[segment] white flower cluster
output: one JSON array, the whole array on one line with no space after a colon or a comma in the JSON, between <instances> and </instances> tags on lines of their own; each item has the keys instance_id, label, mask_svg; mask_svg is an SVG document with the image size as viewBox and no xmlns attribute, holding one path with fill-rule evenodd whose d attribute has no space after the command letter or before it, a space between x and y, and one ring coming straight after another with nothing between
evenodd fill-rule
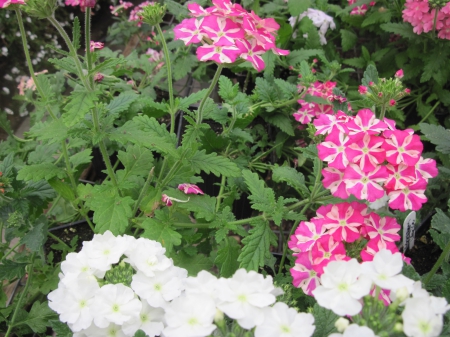
<instances>
[{"instance_id":1,"label":"white flower cluster","mask_svg":"<svg viewBox=\"0 0 450 337\"><path fill-rule=\"evenodd\" d=\"M289 17L289 21L292 27L294 27L295 23L299 21L305 17L311 19L315 27L319 28L318 34L319 34L321 44L324 45L327 43L325 36L326 33L329 28L333 30L336 28L333 18L322 11L313 8L309 8L308 10L302 13L297 17Z\"/></svg>"},{"instance_id":2,"label":"white flower cluster","mask_svg":"<svg viewBox=\"0 0 450 337\"><path fill-rule=\"evenodd\" d=\"M379 288L386 304L392 301L405 306L402 314L404 334L409 337L435 337L439 336L443 326L443 316L450 308L445 299L432 296L425 290L421 288L420 282L415 282L401 274L403 264L401 252L393 254L389 250L383 249L377 253L372 261L360 264L354 259L347 261L333 261L326 266L320 280L321 284L312 293L320 306L331 310L335 313L342 316L355 316L362 310L362 297L375 293L375 287ZM369 328L352 325L345 329L344 334L334 334L329 337L375 336Z\"/></svg>"},{"instance_id":3,"label":"white flower cluster","mask_svg":"<svg viewBox=\"0 0 450 337\"><path fill-rule=\"evenodd\" d=\"M255 329L255 337L311 337L314 331L314 318L311 314L301 313L281 302L276 303L276 296L282 294L281 289L275 287L271 277L240 269L230 278L218 278L204 270L195 277L187 277L187 270L173 266L173 261L165 256L165 249L157 242L142 238L137 239L126 235L116 237L108 231L101 235L95 235L92 241L84 242L82 250L78 253L69 253L61 266L60 282L57 289L48 295L49 306L60 315L60 320L67 323L74 333L73 337L116 337L133 336L140 329L148 336L181 337L199 337L211 335L218 325L224 324L224 314L233 319L244 329Z\"/></svg>"}]
</instances>

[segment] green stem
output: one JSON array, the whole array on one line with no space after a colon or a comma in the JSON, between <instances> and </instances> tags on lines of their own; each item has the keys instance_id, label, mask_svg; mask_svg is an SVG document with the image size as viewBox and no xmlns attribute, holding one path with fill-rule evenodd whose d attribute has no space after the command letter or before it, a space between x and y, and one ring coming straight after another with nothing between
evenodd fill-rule
<instances>
[{"instance_id":1,"label":"green stem","mask_svg":"<svg viewBox=\"0 0 450 337\"><path fill-rule=\"evenodd\" d=\"M200 103L199 107L197 111L197 120L196 122L198 125L202 123L203 115L203 111L206 101L209 97L214 89L218 81L223 68L223 64L218 64L218 66L215 74L212 80L210 87L209 87L207 92Z\"/></svg>"},{"instance_id":2,"label":"green stem","mask_svg":"<svg viewBox=\"0 0 450 337\"><path fill-rule=\"evenodd\" d=\"M321 173L323 166L323 162L320 160L318 160L319 165L318 172L318 173L315 178L315 181L313 189L311 193L311 200L313 200L316 196L317 191L321 185L321 181L320 180L322 176L322 173Z\"/></svg>"},{"instance_id":3,"label":"green stem","mask_svg":"<svg viewBox=\"0 0 450 337\"><path fill-rule=\"evenodd\" d=\"M14 252L16 248L20 245L21 245L21 241L19 240L4 256L1 258L4 260L13 252Z\"/></svg>"},{"instance_id":4,"label":"green stem","mask_svg":"<svg viewBox=\"0 0 450 337\"><path fill-rule=\"evenodd\" d=\"M440 101L437 101L435 105L432 108L427 114L426 116L422 118L422 119L418 124L422 123L428 119L428 118L434 111L439 105L440 103Z\"/></svg>"},{"instance_id":5,"label":"green stem","mask_svg":"<svg viewBox=\"0 0 450 337\"><path fill-rule=\"evenodd\" d=\"M173 86L172 71L170 57L167 45L161 28L159 24L155 26L160 36L164 54L165 55L165 59L167 71L167 78L169 93L169 99L170 111L171 117L175 115L176 111L174 111L174 97ZM172 121L171 126L171 131L169 132L173 133L174 123L174 121Z\"/></svg>"},{"instance_id":6,"label":"green stem","mask_svg":"<svg viewBox=\"0 0 450 337\"><path fill-rule=\"evenodd\" d=\"M450 241L446 246L438 259L431 270L422 281L425 287L428 284L434 275L438 270L441 266L445 259L450 253Z\"/></svg>"},{"instance_id":7,"label":"green stem","mask_svg":"<svg viewBox=\"0 0 450 337\"><path fill-rule=\"evenodd\" d=\"M217 197L216 198L217 202L216 203L216 212L218 212L220 208L222 197L223 199L223 192L225 188L226 178L224 175L222 175L221 180L219 192Z\"/></svg>"},{"instance_id":8,"label":"green stem","mask_svg":"<svg viewBox=\"0 0 450 337\"><path fill-rule=\"evenodd\" d=\"M71 247L69 246L58 237L52 233L50 232L48 232L48 235L53 239L62 245L65 246L68 251L72 250L71 249Z\"/></svg>"},{"instance_id":9,"label":"green stem","mask_svg":"<svg viewBox=\"0 0 450 337\"><path fill-rule=\"evenodd\" d=\"M17 303L12 317L6 333L5 337L9 336L12 330L15 325L14 324L18 313L22 308L21 309L21 304L27 292L33 276L33 269L35 256L34 252L31 257L31 266L29 270L28 276L25 287L22 292Z\"/></svg>"},{"instance_id":10,"label":"green stem","mask_svg":"<svg viewBox=\"0 0 450 337\"><path fill-rule=\"evenodd\" d=\"M146 195L151 182L154 175L154 167L151 168L153 169L151 169L144 185L139 195L138 199L135 204L132 215L135 216L139 207L140 204L144 196Z\"/></svg>"},{"instance_id":11,"label":"green stem","mask_svg":"<svg viewBox=\"0 0 450 337\"><path fill-rule=\"evenodd\" d=\"M439 9L437 8L435 8L435 13L433 25L433 38L436 38L436 28L437 20Z\"/></svg>"},{"instance_id":12,"label":"green stem","mask_svg":"<svg viewBox=\"0 0 450 337\"><path fill-rule=\"evenodd\" d=\"M386 109L386 103L382 105L381 110L380 116L379 119L381 120L385 117Z\"/></svg>"},{"instance_id":13,"label":"green stem","mask_svg":"<svg viewBox=\"0 0 450 337\"><path fill-rule=\"evenodd\" d=\"M90 48L91 28L91 9L92 8L88 7L85 10L85 44L86 52L85 51L86 58L86 62L87 66L88 74L91 72L92 68L92 56ZM88 75L88 80L92 88L94 87L93 75Z\"/></svg>"},{"instance_id":14,"label":"green stem","mask_svg":"<svg viewBox=\"0 0 450 337\"><path fill-rule=\"evenodd\" d=\"M83 69L76 50L75 49L69 37L62 26L60 24L55 18L53 15L52 17L48 17L48 19L52 24L58 31L65 42L74 61L77 69L78 75L79 77L86 89L91 90L93 90L92 89L83 72Z\"/></svg>"},{"instance_id":15,"label":"green stem","mask_svg":"<svg viewBox=\"0 0 450 337\"><path fill-rule=\"evenodd\" d=\"M30 142L34 140L32 139L23 139L13 134L11 134L9 135L13 137L11 138L13 138L17 141L23 143Z\"/></svg>"}]
</instances>

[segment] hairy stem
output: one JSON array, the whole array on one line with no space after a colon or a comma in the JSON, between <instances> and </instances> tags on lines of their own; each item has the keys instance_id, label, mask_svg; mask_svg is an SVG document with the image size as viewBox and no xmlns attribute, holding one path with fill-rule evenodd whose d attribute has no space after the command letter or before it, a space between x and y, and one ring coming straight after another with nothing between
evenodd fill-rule
<instances>
[{"instance_id":1,"label":"hairy stem","mask_svg":"<svg viewBox=\"0 0 450 337\"><path fill-rule=\"evenodd\" d=\"M223 64L219 64L217 68L216 72L212 80L210 87L209 87L207 92L200 103L199 107L197 111L197 118L196 122L198 125L202 123L204 106L207 100L213 91L218 81L223 68Z\"/></svg>"}]
</instances>

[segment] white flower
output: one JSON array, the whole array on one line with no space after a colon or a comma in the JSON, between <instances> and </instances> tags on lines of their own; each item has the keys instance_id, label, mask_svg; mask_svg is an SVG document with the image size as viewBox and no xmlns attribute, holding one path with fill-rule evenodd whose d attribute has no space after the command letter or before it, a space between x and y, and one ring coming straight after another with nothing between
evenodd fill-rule
<instances>
[{"instance_id":1,"label":"white flower","mask_svg":"<svg viewBox=\"0 0 450 337\"><path fill-rule=\"evenodd\" d=\"M237 320L238 324L245 329L250 329L262 323L264 319L263 307L264 308L274 303L276 299L274 293L276 289L273 284L272 278L268 275L264 280L264 276L253 271L248 272L244 269L238 269L232 278L227 279L221 278L218 281L218 298L223 302L217 305L220 310L230 317Z\"/></svg>"},{"instance_id":2,"label":"white flower","mask_svg":"<svg viewBox=\"0 0 450 337\"><path fill-rule=\"evenodd\" d=\"M185 281L185 293L194 295L197 294L205 294L212 298L212 299L217 300L218 292L217 288L218 286L218 279L214 275L204 270L200 271L196 277L188 277Z\"/></svg>"},{"instance_id":3,"label":"white flower","mask_svg":"<svg viewBox=\"0 0 450 337\"><path fill-rule=\"evenodd\" d=\"M338 315L357 315L363 307L359 300L363 297L369 294L372 284L371 280L366 276L362 274L361 267L355 258L348 261L331 261L324 269L324 273L321 277L321 284L312 292L319 305L323 307L331 310Z\"/></svg>"},{"instance_id":4,"label":"white flower","mask_svg":"<svg viewBox=\"0 0 450 337\"><path fill-rule=\"evenodd\" d=\"M373 261L365 262L361 265L364 274L371 278L375 284L383 289L394 290L404 287L408 287L413 285L414 281L401 274L403 266L403 262L401 253L397 253L393 254L390 250L383 249L375 254Z\"/></svg>"},{"instance_id":5,"label":"white flower","mask_svg":"<svg viewBox=\"0 0 450 337\"><path fill-rule=\"evenodd\" d=\"M325 36L326 33L329 28L333 30L337 27L335 24L332 17L317 9L310 8L301 14L300 14L298 18L292 17L288 20L293 28L296 21L299 21L305 17L308 17L319 30L320 43L323 45L327 43Z\"/></svg>"},{"instance_id":6,"label":"white flower","mask_svg":"<svg viewBox=\"0 0 450 337\"><path fill-rule=\"evenodd\" d=\"M2 89L8 96L10 93L10 91L8 87L3 87Z\"/></svg>"},{"instance_id":7,"label":"white flower","mask_svg":"<svg viewBox=\"0 0 450 337\"><path fill-rule=\"evenodd\" d=\"M419 297L417 298L411 298L406 301L405 308L402 313L404 333L409 337L435 337L439 336L443 326L443 315L437 314L436 313L429 298L425 297Z\"/></svg>"},{"instance_id":8,"label":"white flower","mask_svg":"<svg viewBox=\"0 0 450 337\"><path fill-rule=\"evenodd\" d=\"M121 257L127 249L129 245L128 239L121 236L116 237L109 231L107 231L103 234L96 234L91 241L83 242L82 252L83 250L89 258L89 265L100 270L106 271L110 269L112 264L118 263Z\"/></svg>"},{"instance_id":9,"label":"white flower","mask_svg":"<svg viewBox=\"0 0 450 337\"><path fill-rule=\"evenodd\" d=\"M2 47L1 49L2 53L4 56L8 56L8 48L6 47Z\"/></svg>"},{"instance_id":10,"label":"white flower","mask_svg":"<svg viewBox=\"0 0 450 337\"><path fill-rule=\"evenodd\" d=\"M355 324L351 324L345 330L343 334L338 333L334 333L328 336L329 337L377 337L371 329L365 326L359 326Z\"/></svg>"},{"instance_id":11,"label":"white flower","mask_svg":"<svg viewBox=\"0 0 450 337\"><path fill-rule=\"evenodd\" d=\"M187 276L187 270L174 266L170 268L160 272L153 277L148 277L143 273L139 271L132 278L131 288L143 299L147 300L150 305L154 307L166 307L168 302L179 296L184 288L184 281Z\"/></svg>"},{"instance_id":12,"label":"white flower","mask_svg":"<svg viewBox=\"0 0 450 337\"><path fill-rule=\"evenodd\" d=\"M313 315L304 313L299 313L294 309L288 307L285 303L279 302L272 307L264 308L264 322L261 324L256 326L255 333L255 337L311 337L315 329Z\"/></svg>"},{"instance_id":13,"label":"white flower","mask_svg":"<svg viewBox=\"0 0 450 337\"><path fill-rule=\"evenodd\" d=\"M132 289L120 283L118 284L107 284L100 288L95 297L95 300L92 307L92 311L94 314L94 321L95 325L101 328L107 327L110 323L114 323L120 325L133 318L138 317L142 307L142 303L136 297Z\"/></svg>"},{"instance_id":14,"label":"white flower","mask_svg":"<svg viewBox=\"0 0 450 337\"><path fill-rule=\"evenodd\" d=\"M143 301L141 311L138 317L132 318L131 320L124 323L122 328L125 334L129 336L133 336L137 330L141 330L145 332L147 336L152 337L159 336L164 327L163 320L164 322L164 310L160 308L154 308L148 305L146 301Z\"/></svg>"},{"instance_id":15,"label":"white flower","mask_svg":"<svg viewBox=\"0 0 450 337\"><path fill-rule=\"evenodd\" d=\"M122 330L120 326L112 323L113 324L111 324L105 328L100 328L98 327L93 324L87 329L73 334L73 337L127 337L127 336Z\"/></svg>"},{"instance_id":16,"label":"white flower","mask_svg":"<svg viewBox=\"0 0 450 337\"><path fill-rule=\"evenodd\" d=\"M208 336L217 328L213 323L216 310L215 302L208 296L196 295L187 295L174 299L166 309L166 315L165 315L167 326L163 331L163 335L166 337L199 337Z\"/></svg>"},{"instance_id":17,"label":"white flower","mask_svg":"<svg viewBox=\"0 0 450 337\"><path fill-rule=\"evenodd\" d=\"M91 324L94 317L92 310L92 306L96 295L100 288L94 277L84 276L72 281L71 283L66 283L60 282L58 288L48 294L49 303L49 307L58 313L61 321L71 324L72 330L77 331L88 328Z\"/></svg>"},{"instance_id":18,"label":"white flower","mask_svg":"<svg viewBox=\"0 0 450 337\"><path fill-rule=\"evenodd\" d=\"M129 257L125 261L130 263L134 268L142 272L147 276L150 277L154 276L157 272L164 270L172 266L173 264L172 260L165 256L165 248L163 248L159 242L149 240L147 239L141 238L136 240L134 244L129 246L131 249L124 253Z\"/></svg>"},{"instance_id":19,"label":"white flower","mask_svg":"<svg viewBox=\"0 0 450 337\"><path fill-rule=\"evenodd\" d=\"M66 259L61 264L61 270L64 275L61 281L66 284L67 284L80 277L87 276L95 276L99 278L104 278L105 271L98 270L90 266L88 257L84 251L80 251L79 253L71 253L67 254Z\"/></svg>"}]
</instances>

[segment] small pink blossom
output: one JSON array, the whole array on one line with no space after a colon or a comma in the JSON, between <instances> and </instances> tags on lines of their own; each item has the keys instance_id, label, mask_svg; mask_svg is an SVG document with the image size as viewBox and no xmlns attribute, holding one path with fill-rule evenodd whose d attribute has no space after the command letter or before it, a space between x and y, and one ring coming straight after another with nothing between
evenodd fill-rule
<instances>
[{"instance_id":1,"label":"small pink blossom","mask_svg":"<svg viewBox=\"0 0 450 337\"><path fill-rule=\"evenodd\" d=\"M169 207L173 205L172 200L170 197L165 194L163 194L162 197L162 199L161 199L166 205L167 206Z\"/></svg>"},{"instance_id":2,"label":"small pink blossom","mask_svg":"<svg viewBox=\"0 0 450 337\"><path fill-rule=\"evenodd\" d=\"M389 132L389 137L382 146L386 151L386 160L390 163L394 165L399 165L401 162L409 166L414 166L419 160L423 149L423 145L421 141L419 136L411 133L407 130L403 131L399 130Z\"/></svg>"},{"instance_id":3,"label":"small pink blossom","mask_svg":"<svg viewBox=\"0 0 450 337\"><path fill-rule=\"evenodd\" d=\"M93 52L94 52L95 49L103 49L104 47L104 43L100 42L90 41L90 51Z\"/></svg>"},{"instance_id":4,"label":"small pink blossom","mask_svg":"<svg viewBox=\"0 0 450 337\"><path fill-rule=\"evenodd\" d=\"M361 200L367 200L372 202L381 198L384 196L384 188L378 183L385 183L387 175L386 168L383 166L377 166L372 172L365 172L360 169L360 167L355 164L350 164L345 171L344 178L347 187L347 191L352 194L357 198Z\"/></svg>"},{"instance_id":5,"label":"small pink blossom","mask_svg":"<svg viewBox=\"0 0 450 337\"><path fill-rule=\"evenodd\" d=\"M184 192L186 194L201 194L203 195L204 193L198 186L194 184L185 183L183 184L179 184L178 187L179 190Z\"/></svg>"},{"instance_id":6,"label":"small pink blossom","mask_svg":"<svg viewBox=\"0 0 450 337\"><path fill-rule=\"evenodd\" d=\"M338 197L342 199L346 199L349 197L349 193L346 187L346 183L344 179L344 171L339 170L335 168L327 167L322 170L322 174L324 178L322 182L325 188L329 189L333 196Z\"/></svg>"},{"instance_id":7,"label":"small pink blossom","mask_svg":"<svg viewBox=\"0 0 450 337\"><path fill-rule=\"evenodd\" d=\"M368 88L366 86L360 85L358 89L359 93L362 95L366 94L368 92Z\"/></svg>"},{"instance_id":8,"label":"small pink blossom","mask_svg":"<svg viewBox=\"0 0 450 337\"><path fill-rule=\"evenodd\" d=\"M312 291L320 284L320 275L313 267L313 260L311 252L305 252L298 255L293 268L290 269L290 272L293 278L293 285L298 288L302 288L305 294L312 296Z\"/></svg>"},{"instance_id":9,"label":"small pink blossom","mask_svg":"<svg viewBox=\"0 0 450 337\"><path fill-rule=\"evenodd\" d=\"M391 106L395 106L396 105L396 101L393 99L392 98L389 102L390 107Z\"/></svg>"},{"instance_id":10,"label":"small pink blossom","mask_svg":"<svg viewBox=\"0 0 450 337\"><path fill-rule=\"evenodd\" d=\"M365 221L366 226L365 231L370 240L379 240L385 242L392 242L399 241L401 237L398 233L400 231L401 227L397 222L395 218L387 217L380 217L377 213L372 213L368 215Z\"/></svg>"},{"instance_id":11,"label":"small pink blossom","mask_svg":"<svg viewBox=\"0 0 450 337\"><path fill-rule=\"evenodd\" d=\"M395 77L400 79L404 77L404 74L402 69L400 69L395 73Z\"/></svg>"},{"instance_id":12,"label":"small pink blossom","mask_svg":"<svg viewBox=\"0 0 450 337\"><path fill-rule=\"evenodd\" d=\"M334 240L333 236L329 235L324 235L318 239L312 247L311 252L313 259L313 269L320 274L324 273L323 272L323 268L331 261L345 260L348 259L345 248L344 244L340 241Z\"/></svg>"},{"instance_id":13,"label":"small pink blossom","mask_svg":"<svg viewBox=\"0 0 450 337\"><path fill-rule=\"evenodd\" d=\"M294 251L294 256L301 252L305 252L310 250L312 246L320 237L324 235L326 229L323 225L323 220L314 218L309 221L301 221L295 232L291 237L288 243L289 248Z\"/></svg>"},{"instance_id":14,"label":"small pink blossom","mask_svg":"<svg viewBox=\"0 0 450 337\"><path fill-rule=\"evenodd\" d=\"M369 109L363 109L358 111L358 112L354 119L349 121L347 126L349 130L349 135L353 135L362 132L366 132L373 135L384 131L387 127L385 123L376 118L375 114Z\"/></svg>"},{"instance_id":15,"label":"small pink blossom","mask_svg":"<svg viewBox=\"0 0 450 337\"><path fill-rule=\"evenodd\" d=\"M421 178L414 183L400 190L393 190L388 193L389 199L389 206L394 209L397 209L403 212L407 210L418 210L423 206L421 205L427 201L427 199L424 193L425 193L427 182L425 179Z\"/></svg>"}]
</instances>

